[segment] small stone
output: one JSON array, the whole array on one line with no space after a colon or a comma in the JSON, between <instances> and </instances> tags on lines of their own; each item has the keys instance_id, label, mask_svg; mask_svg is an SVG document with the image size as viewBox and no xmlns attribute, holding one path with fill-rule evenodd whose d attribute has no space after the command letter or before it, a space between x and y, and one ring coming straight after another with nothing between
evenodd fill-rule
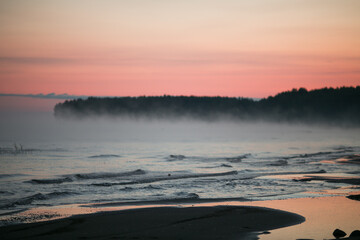
<instances>
[{"instance_id":1,"label":"small stone","mask_svg":"<svg viewBox=\"0 0 360 240\"><path fill-rule=\"evenodd\" d=\"M360 237L360 230L354 230L350 235L349 237Z\"/></svg>"},{"instance_id":2,"label":"small stone","mask_svg":"<svg viewBox=\"0 0 360 240\"><path fill-rule=\"evenodd\" d=\"M360 194L356 195L350 195L346 197L353 200L355 200L360 201Z\"/></svg>"},{"instance_id":3,"label":"small stone","mask_svg":"<svg viewBox=\"0 0 360 240\"><path fill-rule=\"evenodd\" d=\"M335 238L338 238L346 236L346 233L343 231L339 229L335 229L337 230L334 230L333 235Z\"/></svg>"}]
</instances>

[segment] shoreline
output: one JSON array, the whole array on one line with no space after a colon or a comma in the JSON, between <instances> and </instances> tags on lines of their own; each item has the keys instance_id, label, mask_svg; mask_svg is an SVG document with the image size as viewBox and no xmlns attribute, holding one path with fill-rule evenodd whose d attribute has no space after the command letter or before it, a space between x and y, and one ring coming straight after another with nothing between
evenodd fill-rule
<instances>
[{"instance_id":1,"label":"shoreline","mask_svg":"<svg viewBox=\"0 0 360 240\"><path fill-rule=\"evenodd\" d=\"M292 213L263 207L243 206L219 206L167 207L161 206L126 210L94 213L94 214L77 215L67 218L50 221L41 222L8 226L0 228L0 235L1 239L21 239L26 237L28 239L70 239L89 238L94 239L235 239L257 239L256 235L266 231L301 223L305 220L302 216Z\"/></svg>"},{"instance_id":2,"label":"shoreline","mask_svg":"<svg viewBox=\"0 0 360 240\"><path fill-rule=\"evenodd\" d=\"M301 198L278 200L254 201L203 201L196 199L192 202L162 202L136 205L110 204L86 205L71 205L53 208L35 209L27 212L30 216L46 214L51 217L59 213L61 219L5 226L0 227L0 239L23 239L25 235L29 239L75 239L80 237L95 239L235 239L290 239L333 239L332 233L334 229L339 228L344 230L349 234L360 227L355 224L360 221L360 215L355 213L360 212L360 202L341 196L332 197Z\"/></svg>"}]
</instances>

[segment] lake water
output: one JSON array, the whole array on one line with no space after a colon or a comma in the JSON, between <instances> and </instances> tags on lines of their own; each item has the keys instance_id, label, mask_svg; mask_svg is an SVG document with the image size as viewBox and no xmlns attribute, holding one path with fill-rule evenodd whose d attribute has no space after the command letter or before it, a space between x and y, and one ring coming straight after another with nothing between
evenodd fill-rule
<instances>
[{"instance_id":1,"label":"lake water","mask_svg":"<svg viewBox=\"0 0 360 240\"><path fill-rule=\"evenodd\" d=\"M341 164L335 160L360 155L360 128L340 128L320 126L303 126L299 125L233 122L212 123L193 121L156 121L113 119L67 120L55 119L51 113L31 114L9 113L0 119L0 212L2 216L0 224L9 224L7 216L26 209L71 204L78 204L119 202L123 203L134 202L192 199L267 200L332 195L337 190L346 193L354 187L348 184L320 181L293 181L296 177L310 174L332 176L358 177L360 172L360 164Z\"/></svg>"}]
</instances>

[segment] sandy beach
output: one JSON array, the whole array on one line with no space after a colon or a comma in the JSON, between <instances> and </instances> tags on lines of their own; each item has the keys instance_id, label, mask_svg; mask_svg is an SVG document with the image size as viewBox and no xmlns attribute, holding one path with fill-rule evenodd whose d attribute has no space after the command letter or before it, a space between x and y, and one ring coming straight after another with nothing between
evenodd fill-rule
<instances>
[{"instance_id":1,"label":"sandy beach","mask_svg":"<svg viewBox=\"0 0 360 240\"><path fill-rule=\"evenodd\" d=\"M360 240L360 0L194 0L190 1L108 0L0 0L0 240L216 240Z\"/></svg>"},{"instance_id":2,"label":"sandy beach","mask_svg":"<svg viewBox=\"0 0 360 240\"><path fill-rule=\"evenodd\" d=\"M51 208L35 209L15 214L14 218L29 218L29 221L35 221L34 216L43 216L42 222L29 223L0 227L0 239L151 239L256 239L271 240L308 239L334 239L332 232L338 228L343 230L348 234L344 239L360 239L358 238L348 238L351 232L360 228L360 202L343 196L304 198L264 201L233 201L213 202L196 200L192 203L188 201L184 202L161 202L157 204L151 202L147 204L143 202L138 204L132 203L126 206L120 203L79 205L71 205L58 208ZM47 217L59 217L61 219L46 220Z\"/></svg>"},{"instance_id":3,"label":"sandy beach","mask_svg":"<svg viewBox=\"0 0 360 240\"><path fill-rule=\"evenodd\" d=\"M302 216L295 214L283 211L260 207L232 206L218 206L214 207L156 207L126 210L74 216L69 218L51 221L37 223L16 225L0 228L0 238L3 239L257 239L257 234L261 234L265 231L301 223L305 220Z\"/></svg>"}]
</instances>

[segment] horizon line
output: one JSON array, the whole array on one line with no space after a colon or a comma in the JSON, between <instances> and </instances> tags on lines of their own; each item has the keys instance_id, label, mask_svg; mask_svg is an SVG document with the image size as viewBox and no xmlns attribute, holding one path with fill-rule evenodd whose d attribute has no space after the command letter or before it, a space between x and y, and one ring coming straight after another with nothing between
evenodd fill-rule
<instances>
[{"instance_id":1,"label":"horizon line","mask_svg":"<svg viewBox=\"0 0 360 240\"><path fill-rule=\"evenodd\" d=\"M24 97L28 98L51 99L71 100L76 99L85 99L91 97L107 98L126 97L161 97L165 96L180 97L217 97L240 98L244 98L256 100L265 99L269 97L274 96L280 93L291 91L295 89L305 89L308 91L324 89L334 89L346 87L351 87L355 88L360 87L360 85L355 85L357 86L352 86L330 87L324 87L320 88L308 89L306 87L302 87L294 88L276 93L275 95L271 95L264 97L251 97L237 96L229 97L231 96L211 95L197 95L193 94L189 95L174 95L163 93L165 94L153 95L148 95L144 94L135 96L113 96L107 95L103 96L91 95L73 95L65 93L61 94L51 93L46 94L42 93L35 94L13 93L0 93L0 97Z\"/></svg>"}]
</instances>

